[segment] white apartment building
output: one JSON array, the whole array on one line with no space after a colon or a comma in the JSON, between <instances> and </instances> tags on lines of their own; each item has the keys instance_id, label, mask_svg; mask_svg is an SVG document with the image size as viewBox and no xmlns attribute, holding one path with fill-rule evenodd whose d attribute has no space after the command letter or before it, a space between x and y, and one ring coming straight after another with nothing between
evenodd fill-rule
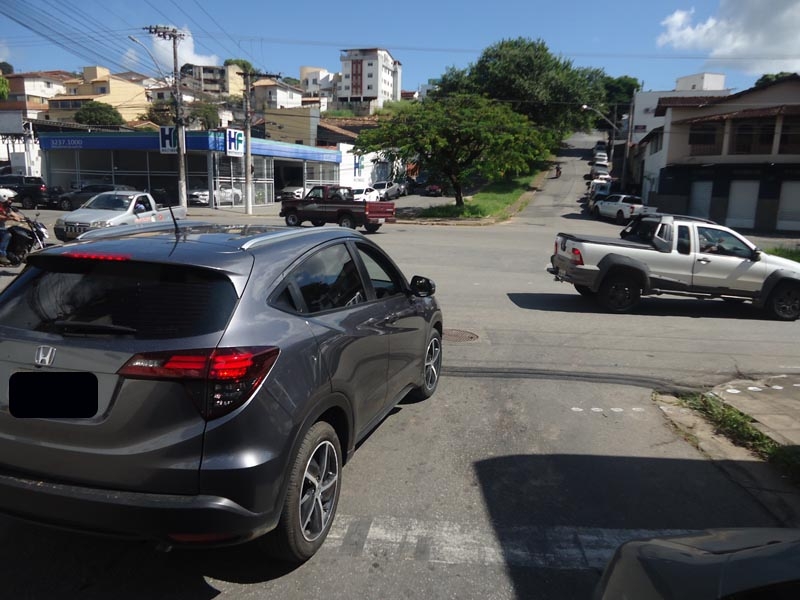
<instances>
[{"instance_id":1,"label":"white apartment building","mask_svg":"<svg viewBox=\"0 0 800 600\"><path fill-rule=\"evenodd\" d=\"M337 86L337 97L340 104L362 105L367 104L369 108L369 114L373 113L388 101L399 101L401 97L402 67L400 62L394 59L387 50L378 48L342 50L341 61L341 78Z\"/></svg>"},{"instance_id":2,"label":"white apartment building","mask_svg":"<svg viewBox=\"0 0 800 600\"><path fill-rule=\"evenodd\" d=\"M281 81L269 78L264 78L256 81L252 84L252 109L259 112L271 109L280 109L297 108L302 106L303 90Z\"/></svg>"},{"instance_id":3,"label":"white apartment building","mask_svg":"<svg viewBox=\"0 0 800 600\"><path fill-rule=\"evenodd\" d=\"M338 74L330 72L323 68L310 66L304 66L300 68L300 75L301 85L306 96L322 98L334 98L337 90L337 82L339 78Z\"/></svg>"}]
</instances>

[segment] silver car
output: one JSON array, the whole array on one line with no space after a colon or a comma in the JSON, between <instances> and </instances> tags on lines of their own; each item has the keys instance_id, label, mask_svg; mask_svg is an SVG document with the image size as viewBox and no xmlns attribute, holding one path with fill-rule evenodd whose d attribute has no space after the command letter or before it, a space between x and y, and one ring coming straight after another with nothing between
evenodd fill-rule
<instances>
[{"instance_id":1,"label":"silver car","mask_svg":"<svg viewBox=\"0 0 800 600\"><path fill-rule=\"evenodd\" d=\"M417 276L408 281L387 254L362 234L343 228L303 229L252 225L234 226L184 221L98 230L85 235L80 243L54 247L30 256L26 268L0 295L0 513L72 529L153 540L163 547L236 544L272 532L266 539L271 551L290 561L305 561L321 546L333 521L340 492L341 468L359 442L403 397L429 398L437 388L442 358L442 313L434 297L434 282Z\"/></svg>"}]
</instances>

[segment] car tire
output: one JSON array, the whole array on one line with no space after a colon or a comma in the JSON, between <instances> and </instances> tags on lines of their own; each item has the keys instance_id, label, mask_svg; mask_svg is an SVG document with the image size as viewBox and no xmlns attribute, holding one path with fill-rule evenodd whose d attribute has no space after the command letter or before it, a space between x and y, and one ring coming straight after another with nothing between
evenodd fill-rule
<instances>
[{"instance_id":1,"label":"car tire","mask_svg":"<svg viewBox=\"0 0 800 600\"><path fill-rule=\"evenodd\" d=\"M616 224L621 225L625 225L626 221L625 217L622 211L618 211L616 214Z\"/></svg>"},{"instance_id":2,"label":"car tire","mask_svg":"<svg viewBox=\"0 0 800 600\"><path fill-rule=\"evenodd\" d=\"M622 274L616 275L612 274L605 278L598 292L598 299L603 307L608 310L615 313L624 313L632 311L639 303L641 296L641 287L634 277L626 274Z\"/></svg>"},{"instance_id":3,"label":"car tire","mask_svg":"<svg viewBox=\"0 0 800 600\"><path fill-rule=\"evenodd\" d=\"M29 196L26 196L21 199L21 204L23 208L27 210L31 210L36 208L36 204L33 199Z\"/></svg>"},{"instance_id":4,"label":"car tire","mask_svg":"<svg viewBox=\"0 0 800 600\"><path fill-rule=\"evenodd\" d=\"M422 385L411 390L408 395L411 400L418 401L425 400L431 397L435 392L437 388L441 372L442 356L442 341L441 334L435 327L431 332L427 344L422 369Z\"/></svg>"},{"instance_id":5,"label":"car tire","mask_svg":"<svg viewBox=\"0 0 800 600\"><path fill-rule=\"evenodd\" d=\"M325 225L326 223L326 221L322 220L314 220L316 221L312 221L313 226L316 227L321 227Z\"/></svg>"},{"instance_id":6,"label":"car tire","mask_svg":"<svg viewBox=\"0 0 800 600\"><path fill-rule=\"evenodd\" d=\"M377 232L380 228L381 224L368 223L364 225L365 230L369 233L373 233Z\"/></svg>"},{"instance_id":7,"label":"car tire","mask_svg":"<svg viewBox=\"0 0 800 600\"><path fill-rule=\"evenodd\" d=\"M592 210L592 214L595 219L600 219L600 215L599 208L595 206Z\"/></svg>"},{"instance_id":8,"label":"car tire","mask_svg":"<svg viewBox=\"0 0 800 600\"><path fill-rule=\"evenodd\" d=\"M769 297L767 304L767 308L772 317L778 320L785 321L794 321L800 318L800 284L786 282L777 285Z\"/></svg>"},{"instance_id":9,"label":"car tire","mask_svg":"<svg viewBox=\"0 0 800 600\"><path fill-rule=\"evenodd\" d=\"M355 221L352 215L348 214L344 214L339 217L338 224L341 227L349 228L351 229L355 229Z\"/></svg>"},{"instance_id":10,"label":"car tire","mask_svg":"<svg viewBox=\"0 0 800 600\"><path fill-rule=\"evenodd\" d=\"M585 285L574 284L575 290L581 295L585 297L595 297L596 293L591 290L591 288Z\"/></svg>"},{"instance_id":11,"label":"car tire","mask_svg":"<svg viewBox=\"0 0 800 600\"><path fill-rule=\"evenodd\" d=\"M59 208L64 211L72 211L73 209L71 201L68 199L63 199L59 200Z\"/></svg>"},{"instance_id":12,"label":"car tire","mask_svg":"<svg viewBox=\"0 0 800 600\"><path fill-rule=\"evenodd\" d=\"M299 227L302 222L296 212L292 211L285 215L285 222L287 226L294 227Z\"/></svg>"},{"instance_id":13,"label":"car tire","mask_svg":"<svg viewBox=\"0 0 800 600\"><path fill-rule=\"evenodd\" d=\"M340 493L342 456L339 438L331 425L323 420L314 424L305 435L294 460L290 467L287 492L284 505L278 525L266 541L270 543L269 550L275 556L292 563L302 563L312 557L324 542L335 516Z\"/></svg>"}]
</instances>

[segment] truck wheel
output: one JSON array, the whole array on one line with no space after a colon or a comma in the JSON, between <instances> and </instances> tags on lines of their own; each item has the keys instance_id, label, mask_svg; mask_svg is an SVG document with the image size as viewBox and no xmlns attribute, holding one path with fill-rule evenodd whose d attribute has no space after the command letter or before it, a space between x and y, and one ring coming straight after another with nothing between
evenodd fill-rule
<instances>
[{"instance_id":1,"label":"truck wheel","mask_svg":"<svg viewBox=\"0 0 800 600\"><path fill-rule=\"evenodd\" d=\"M594 297L596 294L589 287L584 285L574 284L575 290L581 295L585 297Z\"/></svg>"},{"instance_id":2,"label":"truck wheel","mask_svg":"<svg viewBox=\"0 0 800 600\"><path fill-rule=\"evenodd\" d=\"M595 206L592 211L592 214L594 218L599 219L600 217L600 215L599 208Z\"/></svg>"},{"instance_id":3,"label":"truck wheel","mask_svg":"<svg viewBox=\"0 0 800 600\"><path fill-rule=\"evenodd\" d=\"M306 561L321 547L329 531L336 512L340 491L342 459L339 437L329 423L320 420L306 434L293 463L290 467L288 489L285 502L278 526L266 541L274 543L268 549L285 560L297 563Z\"/></svg>"},{"instance_id":4,"label":"truck wheel","mask_svg":"<svg viewBox=\"0 0 800 600\"><path fill-rule=\"evenodd\" d=\"M619 225L624 225L626 221L625 217L622 211L618 211L616 215L616 223Z\"/></svg>"},{"instance_id":5,"label":"truck wheel","mask_svg":"<svg viewBox=\"0 0 800 600\"><path fill-rule=\"evenodd\" d=\"M344 214L339 217L338 223L340 227L344 227L352 229L356 228L355 227L355 222L351 214Z\"/></svg>"},{"instance_id":6,"label":"truck wheel","mask_svg":"<svg viewBox=\"0 0 800 600\"><path fill-rule=\"evenodd\" d=\"M36 208L36 204L33 199L30 196L26 196L21 199L21 204L24 209L29 210L34 209Z\"/></svg>"},{"instance_id":7,"label":"truck wheel","mask_svg":"<svg viewBox=\"0 0 800 600\"><path fill-rule=\"evenodd\" d=\"M326 222L327 221L321 220L316 220L312 222L313 226L318 227L324 226Z\"/></svg>"},{"instance_id":8,"label":"truck wheel","mask_svg":"<svg viewBox=\"0 0 800 600\"><path fill-rule=\"evenodd\" d=\"M59 202L59 208L64 211L71 211L72 209L72 205L70 200L68 199L61 199Z\"/></svg>"},{"instance_id":9,"label":"truck wheel","mask_svg":"<svg viewBox=\"0 0 800 600\"><path fill-rule=\"evenodd\" d=\"M288 212L285 217L285 222L287 226L293 227L297 227L301 225L301 221L299 217L296 212Z\"/></svg>"},{"instance_id":10,"label":"truck wheel","mask_svg":"<svg viewBox=\"0 0 800 600\"><path fill-rule=\"evenodd\" d=\"M619 313L623 313L631 311L638 305L641 295L641 289L637 281L633 277L623 274L621 275L610 275L605 279L600 287L598 294L598 299L603 307L612 312Z\"/></svg>"},{"instance_id":11,"label":"truck wheel","mask_svg":"<svg viewBox=\"0 0 800 600\"><path fill-rule=\"evenodd\" d=\"M778 320L785 321L793 321L800 318L800 285L788 282L779 284L774 290L770 296L767 304L767 308L773 317Z\"/></svg>"},{"instance_id":12,"label":"truck wheel","mask_svg":"<svg viewBox=\"0 0 800 600\"><path fill-rule=\"evenodd\" d=\"M368 223L364 225L365 230L369 233L374 233L378 231L381 226L381 224L376 224Z\"/></svg>"}]
</instances>

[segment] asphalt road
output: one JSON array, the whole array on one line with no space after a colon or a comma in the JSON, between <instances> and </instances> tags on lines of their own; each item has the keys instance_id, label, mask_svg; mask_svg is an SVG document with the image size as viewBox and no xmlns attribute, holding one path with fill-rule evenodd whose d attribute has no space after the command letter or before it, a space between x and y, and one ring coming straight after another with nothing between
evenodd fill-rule
<instances>
[{"instance_id":1,"label":"asphalt road","mask_svg":"<svg viewBox=\"0 0 800 600\"><path fill-rule=\"evenodd\" d=\"M744 374L797 372L796 325L767 321L749 307L685 299L648 298L634 315L606 315L568 286L556 282L544 271L556 231L609 233L619 228L583 217L578 200L584 188L585 158L576 150L564 154L562 178L545 180L530 205L512 221L487 227L388 225L371 237L391 253L407 276L420 273L435 279L446 326L444 373L438 392L430 401L400 405L361 445L344 471L339 513L330 537L317 556L294 571L266 560L254 545L210 551L160 553L143 544L104 540L0 519L0 572L5 596L33 598L327 598L423 599L436 598L588 598L603 565L618 544L633 537L714 527L777 525L768 511L673 431L651 394L654 389L710 385ZM575 137L575 144L589 149L595 137Z\"/></svg>"}]
</instances>

